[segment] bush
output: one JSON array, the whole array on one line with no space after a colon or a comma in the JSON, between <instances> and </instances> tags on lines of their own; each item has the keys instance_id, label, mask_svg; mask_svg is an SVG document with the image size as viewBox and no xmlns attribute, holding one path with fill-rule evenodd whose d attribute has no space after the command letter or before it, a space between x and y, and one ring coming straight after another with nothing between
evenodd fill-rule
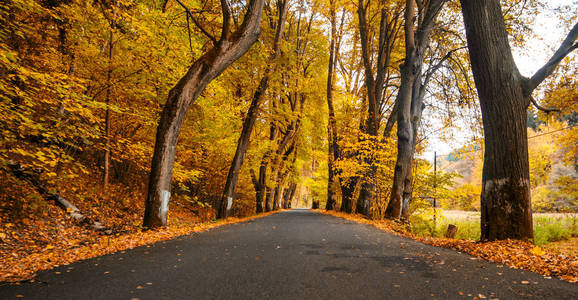
<instances>
[{"instance_id":1,"label":"bush","mask_svg":"<svg viewBox=\"0 0 578 300\"><path fill-rule=\"evenodd\" d=\"M566 240L574 236L578 236L578 227L576 223L576 216L567 218L563 217L555 218L557 217L536 217L534 220L534 243L537 245L543 245L552 242Z\"/></svg>"}]
</instances>

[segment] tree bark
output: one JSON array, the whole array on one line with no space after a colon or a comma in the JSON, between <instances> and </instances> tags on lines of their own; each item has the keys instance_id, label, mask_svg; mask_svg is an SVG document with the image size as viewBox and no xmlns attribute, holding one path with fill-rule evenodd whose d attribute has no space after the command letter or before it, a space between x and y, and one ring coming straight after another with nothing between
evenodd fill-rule
<instances>
[{"instance_id":1,"label":"tree bark","mask_svg":"<svg viewBox=\"0 0 578 300\"><path fill-rule=\"evenodd\" d=\"M279 53L280 49L280 41L282 37L288 8L289 0L279 0L277 3L278 16L275 36L273 44L273 53L268 60L269 66L267 67L253 96L251 104L243 123L242 131L237 144L237 148L230 168L228 174L222 198L221 199L218 216L220 218L225 218L229 215L232 206L239 173L248 147L252 130L258 115L259 108L268 86L270 75L274 70L270 65L273 64Z\"/></svg>"},{"instance_id":2,"label":"tree bark","mask_svg":"<svg viewBox=\"0 0 578 300\"><path fill-rule=\"evenodd\" d=\"M256 185L256 213L260 213L264 212L264 202L265 194L266 182L267 162L262 160L259 170L258 185Z\"/></svg>"},{"instance_id":3,"label":"tree bark","mask_svg":"<svg viewBox=\"0 0 578 300\"><path fill-rule=\"evenodd\" d=\"M360 179L357 177L352 177L346 185L342 187L342 204L340 209L342 212L351 213L353 212L353 200L355 187Z\"/></svg>"},{"instance_id":4,"label":"tree bark","mask_svg":"<svg viewBox=\"0 0 578 300\"><path fill-rule=\"evenodd\" d=\"M178 135L186 114L190 106L198 97L208 84L248 50L257 39L260 32L260 23L264 0L250 0L242 25L237 32L230 34L231 16L227 1L221 1L223 16L223 28L220 41L211 49L192 64L188 71L170 91L158 125L149 181L143 224L145 228L153 228L166 225L173 167Z\"/></svg>"},{"instance_id":5,"label":"tree bark","mask_svg":"<svg viewBox=\"0 0 578 300\"><path fill-rule=\"evenodd\" d=\"M265 190L266 190L266 194L265 201L266 212L273 211L274 209L274 205L273 200L274 198L275 188L272 188L267 186Z\"/></svg>"}]
</instances>

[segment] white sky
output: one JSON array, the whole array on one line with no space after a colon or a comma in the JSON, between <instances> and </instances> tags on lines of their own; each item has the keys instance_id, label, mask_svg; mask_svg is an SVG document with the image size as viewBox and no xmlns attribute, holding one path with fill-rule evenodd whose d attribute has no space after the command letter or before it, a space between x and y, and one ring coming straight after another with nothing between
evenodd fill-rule
<instances>
[{"instance_id":1,"label":"white sky","mask_svg":"<svg viewBox=\"0 0 578 300\"><path fill-rule=\"evenodd\" d=\"M535 22L529 26L539 38L529 39L524 49L516 48L512 49L515 61L522 75L529 76L539 69L549 58L560 44L567 33L565 28L561 28L559 24L560 20L551 10L546 9L537 16ZM432 135L424 153L423 157L428 160L433 161L434 150L438 155L445 155L471 141L473 137L473 133L466 130L454 133L454 141L450 142L445 142L440 140L440 136ZM550 0L542 2L547 4L550 9L568 5L572 7L574 16L578 14L578 0Z\"/></svg>"}]
</instances>

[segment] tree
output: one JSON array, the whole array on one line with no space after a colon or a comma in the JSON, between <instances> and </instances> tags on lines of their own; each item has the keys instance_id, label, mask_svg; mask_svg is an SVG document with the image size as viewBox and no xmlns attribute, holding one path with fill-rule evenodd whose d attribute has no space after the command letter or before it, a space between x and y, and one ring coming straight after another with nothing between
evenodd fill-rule
<instances>
[{"instance_id":1,"label":"tree","mask_svg":"<svg viewBox=\"0 0 578 300\"><path fill-rule=\"evenodd\" d=\"M340 186L341 182L339 178L335 173L333 164L336 159L338 159L340 154L338 140L339 140L338 131L333 101L333 92L335 88L335 68L337 63L345 15L345 8L342 13L340 28L338 34L337 27L335 0L330 0L330 14L331 32L329 54L327 81L326 94L328 110L328 181L326 210L331 210L336 208L336 198L334 186L336 185Z\"/></svg>"},{"instance_id":2,"label":"tree","mask_svg":"<svg viewBox=\"0 0 578 300\"><path fill-rule=\"evenodd\" d=\"M401 84L396 101L397 109L397 128L398 146L397 159L394 174L393 185L389 203L386 212L386 217L392 219L399 219L405 209L406 218L411 196L411 167L416 143L417 131L424 107L423 100L427 83L431 74L423 76L422 69L425 51L429 44L429 36L439 13L446 0L436 0L423 3L413 0L407 0L405 12L405 60L401 68ZM423 84L421 76L425 77ZM417 26L413 22L417 19Z\"/></svg>"},{"instance_id":3,"label":"tree","mask_svg":"<svg viewBox=\"0 0 578 300\"><path fill-rule=\"evenodd\" d=\"M575 25L549 61L530 78L523 77L519 72L513 58L508 40L508 35L499 0L461 0L462 10L472 70L480 102L484 127L485 147L482 183L481 208L481 240L518 239L533 239L532 211L530 197L530 188L527 133L527 108L532 101L539 108L532 97L532 93L537 86L552 73L565 56L578 47L578 24Z\"/></svg>"},{"instance_id":4,"label":"tree","mask_svg":"<svg viewBox=\"0 0 578 300\"><path fill-rule=\"evenodd\" d=\"M239 174L249 142L252 130L258 115L260 105L267 89L269 84L270 75L274 71L274 67L268 66L254 94L248 111L243 122L243 128L237 144L237 148L230 168L227 177L223 194L219 208L219 218L226 218L229 214L232 205ZM275 35L273 43L273 52L268 60L270 64L274 63L280 51L280 42L282 38L289 2L288 0L279 0L277 3L277 22L275 26Z\"/></svg>"},{"instance_id":5,"label":"tree","mask_svg":"<svg viewBox=\"0 0 578 300\"><path fill-rule=\"evenodd\" d=\"M388 3L382 0L378 6L380 18L378 33L377 51L373 52L370 30L370 25L368 17L368 11L372 1L359 0L357 10L362 59L364 71L364 79L367 102L367 118L364 123L360 122L361 131L367 134L375 143L381 120L381 114L384 104L384 92L391 78L390 67L393 51L398 35L398 18L402 7L396 3ZM351 180L342 190L345 206L345 211L351 212L353 204L356 187L360 187L359 196L356 205L356 212L369 216L371 203L375 195L375 184L374 180L377 170L376 163L367 158L363 158L371 167L365 176Z\"/></svg>"},{"instance_id":6,"label":"tree","mask_svg":"<svg viewBox=\"0 0 578 300\"><path fill-rule=\"evenodd\" d=\"M257 39L260 32L260 23L264 0L251 0L248 4L244 19L239 29L232 33L231 28L233 21L232 12L227 0L221 0L221 7L223 20L220 39L210 38L213 42L213 47L193 63L187 72L170 91L158 124L147 195L143 225L148 228L152 228L166 225L173 167L178 135L186 114L191 105L199 96L208 84L248 50Z\"/></svg>"}]
</instances>

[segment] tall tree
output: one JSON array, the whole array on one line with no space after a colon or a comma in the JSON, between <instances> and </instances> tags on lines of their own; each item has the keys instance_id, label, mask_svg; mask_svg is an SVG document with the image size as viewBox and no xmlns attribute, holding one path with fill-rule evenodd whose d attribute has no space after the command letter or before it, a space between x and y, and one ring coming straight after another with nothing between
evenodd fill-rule
<instances>
[{"instance_id":1,"label":"tall tree","mask_svg":"<svg viewBox=\"0 0 578 300\"><path fill-rule=\"evenodd\" d=\"M343 10L339 32L337 28L336 11L336 7L335 0L330 0L330 7L329 16L331 27L327 81L326 94L328 110L328 183L326 209L329 210L335 209L336 204L335 185L340 186L341 184L340 180L335 174L333 164L335 160L339 158L339 146L338 141L339 139L333 101L333 92L335 88L335 70L337 63L345 14L345 8Z\"/></svg>"},{"instance_id":2,"label":"tall tree","mask_svg":"<svg viewBox=\"0 0 578 300\"><path fill-rule=\"evenodd\" d=\"M379 25L377 51L374 57L371 46L371 38L370 25L368 21L368 12L371 1L360 0L358 4L358 10L359 31L361 47L361 53L364 69L364 79L368 109L368 115L362 131L373 138L373 142L377 142L377 137L381 119L380 112L383 102L383 94L388 81L391 79L388 72L388 68L391 62L391 56L397 37L398 32L397 28L399 12L399 7L394 6L393 10L387 2L383 0L379 2L380 25ZM371 201L375 196L375 183L374 179L377 171L377 167L376 162L365 159L370 166L369 172L362 178L359 196L356 206L357 212L368 216L370 212ZM344 196L351 197L355 194L353 186L359 185L353 179ZM346 201L348 206L352 206L352 198Z\"/></svg>"},{"instance_id":3,"label":"tall tree","mask_svg":"<svg viewBox=\"0 0 578 300\"><path fill-rule=\"evenodd\" d=\"M246 52L258 38L260 31L260 23L264 0L252 0L248 3L247 8L242 24L235 32L230 31L234 20L231 8L227 0L221 0L222 21L221 35L218 41L212 37L213 47L193 63L187 72L170 91L158 125L150 175L143 223L143 227L152 228L166 225L174 160L179 132L184 120L186 113L190 107L209 83Z\"/></svg>"},{"instance_id":4,"label":"tall tree","mask_svg":"<svg viewBox=\"0 0 578 300\"><path fill-rule=\"evenodd\" d=\"M243 122L242 131L237 144L237 148L227 176L224 190L219 209L219 218L226 218L229 214L232 206L236 186L238 181L238 177L249 143L251 133L258 115L261 103L269 84L269 80L272 73L275 69L273 65L280 51L280 42L283 35L285 21L289 4L289 0L277 0L277 21L275 27L275 35L273 43L273 52L268 59L268 65L253 96L251 104Z\"/></svg>"},{"instance_id":5,"label":"tall tree","mask_svg":"<svg viewBox=\"0 0 578 300\"><path fill-rule=\"evenodd\" d=\"M401 84L396 101L398 149L392 189L388 206L386 210L386 217L393 219L400 218L404 206L408 207L411 195L411 185L412 181L411 172L412 161L415 148L417 131L423 109L423 102L425 87L422 83L422 69L425 51L428 46L430 33L445 0L420 1L412 0L407 0L404 17L405 43L405 59L401 69Z\"/></svg>"},{"instance_id":6,"label":"tall tree","mask_svg":"<svg viewBox=\"0 0 578 300\"><path fill-rule=\"evenodd\" d=\"M532 93L537 86L552 73L565 56L578 47L578 23L574 26L560 46L548 62L529 78L522 76L519 72L512 55L508 39L508 34L502 13L499 0L461 0L462 12L465 25L471 65L479 97L484 127L485 148L482 181L481 210L481 240L514 239L533 239L532 211L530 199L530 189L527 132L527 108L531 102L538 106L532 98Z\"/></svg>"},{"instance_id":7,"label":"tall tree","mask_svg":"<svg viewBox=\"0 0 578 300\"><path fill-rule=\"evenodd\" d=\"M111 6L112 16L106 18L110 25L108 47L108 56L107 71L105 104L106 104L104 137L105 137L104 165L103 180L103 186L106 191L109 183L110 171L110 161L111 151L110 147L111 123L111 113L110 104L112 88L111 85L113 65L114 36L116 12L115 2ZM103 11L103 13L107 13Z\"/></svg>"}]
</instances>

